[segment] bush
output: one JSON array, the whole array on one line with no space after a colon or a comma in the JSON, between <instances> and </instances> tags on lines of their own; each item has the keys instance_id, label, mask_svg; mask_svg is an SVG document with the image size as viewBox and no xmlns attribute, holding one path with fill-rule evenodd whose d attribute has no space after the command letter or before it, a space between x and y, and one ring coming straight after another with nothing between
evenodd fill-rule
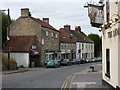
<instances>
[{"instance_id":1,"label":"bush","mask_svg":"<svg viewBox=\"0 0 120 90\"><path fill-rule=\"evenodd\" d=\"M8 57L7 56L3 54L2 57L2 64L6 66L8 66Z\"/></svg>"},{"instance_id":2,"label":"bush","mask_svg":"<svg viewBox=\"0 0 120 90\"><path fill-rule=\"evenodd\" d=\"M12 69L13 70L13 69L17 69L17 63L16 63L16 60L14 58L10 58L10 60L8 64L8 56L7 55L4 55L4 54L2 55L2 68L3 70L7 70L8 69L8 66L9 66L9 69ZM9 65L8 65L9 64Z\"/></svg>"},{"instance_id":3,"label":"bush","mask_svg":"<svg viewBox=\"0 0 120 90\"><path fill-rule=\"evenodd\" d=\"M17 64L14 58L11 58L10 61L10 69L12 69L12 70L17 68Z\"/></svg>"}]
</instances>

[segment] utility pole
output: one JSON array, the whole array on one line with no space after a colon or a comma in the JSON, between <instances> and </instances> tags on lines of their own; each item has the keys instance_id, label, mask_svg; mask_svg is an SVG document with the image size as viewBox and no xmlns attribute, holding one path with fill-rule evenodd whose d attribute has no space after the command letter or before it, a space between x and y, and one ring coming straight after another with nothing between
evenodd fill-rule
<instances>
[{"instance_id":1,"label":"utility pole","mask_svg":"<svg viewBox=\"0 0 120 90\"><path fill-rule=\"evenodd\" d=\"M8 13L8 22L7 35L7 40L10 40L9 36L10 38L10 12L9 8L7 9ZM8 71L10 68L10 46L8 46Z\"/></svg>"},{"instance_id":2,"label":"utility pole","mask_svg":"<svg viewBox=\"0 0 120 90\"><path fill-rule=\"evenodd\" d=\"M10 12L9 7L7 11L8 11L8 23L7 36L7 40L9 40L10 32Z\"/></svg>"}]
</instances>

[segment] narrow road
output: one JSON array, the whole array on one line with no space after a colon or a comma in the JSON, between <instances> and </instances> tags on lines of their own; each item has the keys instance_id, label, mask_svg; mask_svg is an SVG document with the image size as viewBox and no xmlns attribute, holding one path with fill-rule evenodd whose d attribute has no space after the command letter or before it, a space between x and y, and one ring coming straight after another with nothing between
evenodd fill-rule
<instances>
[{"instance_id":1,"label":"narrow road","mask_svg":"<svg viewBox=\"0 0 120 90\"><path fill-rule=\"evenodd\" d=\"M73 77L72 75L75 73L80 72L87 68L89 68L90 65L95 65L99 63L100 62L95 62L97 63L92 63L82 64L67 66L62 66L59 68L30 68L30 71L29 71L22 73L11 74L7 75L3 75L2 80L2 87L5 88L61 88L63 87L65 82L67 78L70 79L74 78Z\"/></svg>"}]
</instances>

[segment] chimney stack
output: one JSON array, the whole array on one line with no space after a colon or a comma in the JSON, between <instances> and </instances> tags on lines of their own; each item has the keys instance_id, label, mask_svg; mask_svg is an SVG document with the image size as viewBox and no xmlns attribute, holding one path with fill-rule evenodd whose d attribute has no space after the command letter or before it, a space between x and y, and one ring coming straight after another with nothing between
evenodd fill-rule
<instances>
[{"instance_id":1,"label":"chimney stack","mask_svg":"<svg viewBox=\"0 0 120 90\"><path fill-rule=\"evenodd\" d=\"M21 17L27 17L31 16L30 11L29 13L29 8L22 8L21 11Z\"/></svg>"},{"instance_id":2,"label":"chimney stack","mask_svg":"<svg viewBox=\"0 0 120 90\"><path fill-rule=\"evenodd\" d=\"M64 29L66 30L70 30L71 28L71 26L69 25L64 25Z\"/></svg>"},{"instance_id":3,"label":"chimney stack","mask_svg":"<svg viewBox=\"0 0 120 90\"><path fill-rule=\"evenodd\" d=\"M81 27L80 26L76 26L75 29L76 30L74 31L81 32Z\"/></svg>"},{"instance_id":4,"label":"chimney stack","mask_svg":"<svg viewBox=\"0 0 120 90\"><path fill-rule=\"evenodd\" d=\"M43 21L49 24L49 18L43 18Z\"/></svg>"}]
</instances>

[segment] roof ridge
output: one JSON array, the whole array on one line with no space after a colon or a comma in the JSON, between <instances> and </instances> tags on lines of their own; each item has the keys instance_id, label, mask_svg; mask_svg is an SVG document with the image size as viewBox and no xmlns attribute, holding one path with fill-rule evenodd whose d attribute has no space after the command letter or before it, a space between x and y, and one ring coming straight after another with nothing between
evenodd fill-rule
<instances>
[{"instance_id":1,"label":"roof ridge","mask_svg":"<svg viewBox=\"0 0 120 90\"><path fill-rule=\"evenodd\" d=\"M59 32L58 30L48 23L41 20L41 19L33 17L30 17L39 24L40 24L44 27L51 29L52 29Z\"/></svg>"}]
</instances>

